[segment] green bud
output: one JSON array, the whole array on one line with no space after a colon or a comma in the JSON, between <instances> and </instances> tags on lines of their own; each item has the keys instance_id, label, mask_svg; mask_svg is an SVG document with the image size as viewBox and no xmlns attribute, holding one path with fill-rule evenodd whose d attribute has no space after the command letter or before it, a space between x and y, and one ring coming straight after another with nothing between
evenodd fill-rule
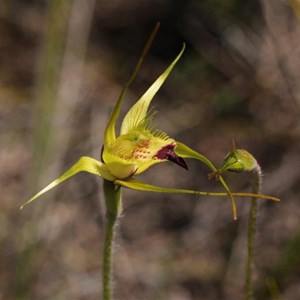
<instances>
[{"instance_id":1,"label":"green bud","mask_svg":"<svg viewBox=\"0 0 300 300\"><path fill-rule=\"evenodd\" d=\"M226 171L236 172L251 171L255 170L256 169L258 165L256 159L247 150L241 149L236 149L234 142L233 143L233 144L231 152L226 156L222 166L215 172L211 173L208 175L209 179L215 178L218 179L221 174Z\"/></svg>"},{"instance_id":2,"label":"green bud","mask_svg":"<svg viewBox=\"0 0 300 300\"><path fill-rule=\"evenodd\" d=\"M226 157L222 166L220 169L220 173L224 173L222 172L229 170L227 171L237 172L250 171L254 170L257 166L257 162L255 158L246 150L242 149L233 149Z\"/></svg>"}]
</instances>

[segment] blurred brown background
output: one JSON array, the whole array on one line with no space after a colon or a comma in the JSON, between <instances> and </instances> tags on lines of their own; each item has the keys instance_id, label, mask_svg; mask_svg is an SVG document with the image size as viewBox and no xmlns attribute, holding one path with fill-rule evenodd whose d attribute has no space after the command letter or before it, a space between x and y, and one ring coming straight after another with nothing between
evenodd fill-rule
<instances>
[{"instance_id":1,"label":"blurred brown background","mask_svg":"<svg viewBox=\"0 0 300 300\"><path fill-rule=\"evenodd\" d=\"M260 200L255 272L256 299L300 299L300 224L299 220L300 160L299 144L300 128L300 41L299 20L288 2L277 0L269 1L237 0L133 1L59 0L47 1L9 0L0 2L0 299L98 299L101 292L101 274L104 212L101 180L87 174L79 174L24 210L19 212L19 205L45 184L53 180L83 154L99 158L104 127L123 84L128 80L148 36L157 21L161 22L160 31L137 78L126 95L123 113L131 106L177 54L185 41L188 48L153 103L158 113L154 123L174 138L186 143L220 165L234 138L239 147L248 149L257 158L264 172L263 192L283 199L279 204ZM114 266L115 299L145 300L242 299L244 287L247 223L250 199L238 199L239 221L233 221L229 199L143 193L124 190L124 211L118 227ZM193 188L208 191L223 191L219 183L207 180L208 168L195 161L188 161L189 173L171 164L160 164L141 176L145 181L170 187ZM251 191L252 174L226 174L233 191Z\"/></svg>"}]
</instances>

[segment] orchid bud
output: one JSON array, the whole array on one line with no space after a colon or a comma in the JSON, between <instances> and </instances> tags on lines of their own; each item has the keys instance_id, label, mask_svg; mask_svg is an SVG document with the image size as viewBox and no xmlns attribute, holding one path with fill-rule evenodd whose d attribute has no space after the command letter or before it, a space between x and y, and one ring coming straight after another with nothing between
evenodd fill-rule
<instances>
[{"instance_id":1,"label":"orchid bud","mask_svg":"<svg viewBox=\"0 0 300 300\"><path fill-rule=\"evenodd\" d=\"M247 171L249 172L254 170L258 168L258 164L255 158L247 150L241 149L236 149L234 142L233 143L233 144L231 152L226 156L222 166L216 171L208 175L209 179L215 178L218 179L221 174L226 171L237 172L242 172Z\"/></svg>"}]
</instances>

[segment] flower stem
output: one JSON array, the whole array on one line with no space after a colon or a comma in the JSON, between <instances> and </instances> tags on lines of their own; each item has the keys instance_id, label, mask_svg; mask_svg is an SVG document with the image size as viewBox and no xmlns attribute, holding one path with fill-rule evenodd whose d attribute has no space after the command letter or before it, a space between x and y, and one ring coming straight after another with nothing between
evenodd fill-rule
<instances>
[{"instance_id":1,"label":"flower stem","mask_svg":"<svg viewBox=\"0 0 300 300\"><path fill-rule=\"evenodd\" d=\"M107 211L106 221L105 228L105 238L103 252L103 272L102 270L103 278L103 300L112 300L112 273L113 251L115 229L117 222L118 217L122 209L121 194L121 190L120 186L117 186L112 182L105 180L103 184L104 189L104 193Z\"/></svg>"},{"instance_id":2,"label":"flower stem","mask_svg":"<svg viewBox=\"0 0 300 300\"><path fill-rule=\"evenodd\" d=\"M116 218L112 217L108 217L107 219L105 233L105 239L103 253L103 299L106 300L110 300L112 296L112 288L111 284L112 272L112 254L113 248L114 234L116 222Z\"/></svg>"},{"instance_id":3,"label":"flower stem","mask_svg":"<svg viewBox=\"0 0 300 300\"><path fill-rule=\"evenodd\" d=\"M250 300L254 299L253 296L253 271L254 261L255 239L256 234L257 212L257 200L259 199L253 197L251 201L251 205L249 213L248 224L247 248L248 251L247 256L246 272L245 295L245 299ZM253 187L252 192L256 194L260 191L262 180L262 173L261 169L258 164L254 171L255 173L255 177L253 183Z\"/></svg>"}]
</instances>

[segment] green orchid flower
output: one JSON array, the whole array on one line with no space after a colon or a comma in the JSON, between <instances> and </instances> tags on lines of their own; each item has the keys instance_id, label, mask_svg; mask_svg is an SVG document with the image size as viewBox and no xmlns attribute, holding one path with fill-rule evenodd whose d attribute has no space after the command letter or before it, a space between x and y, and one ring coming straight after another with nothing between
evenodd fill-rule
<instances>
[{"instance_id":1,"label":"green orchid flower","mask_svg":"<svg viewBox=\"0 0 300 300\"><path fill-rule=\"evenodd\" d=\"M154 116L149 107L153 98L171 72L173 68L183 54L185 46L183 46L182 50L165 71L161 74L144 94L132 107L125 116L121 125L119 137L116 135L115 126L116 122L121 110L122 100L131 80L125 85L115 106L104 133L104 145L103 145L101 161L85 156L82 157L63 174L23 204L21 208L30 203L54 187L80 172L87 172L102 177L107 181L112 182L116 188L121 187L144 191L206 195L215 196L229 196L231 200L234 220L237 216L235 201L233 196L248 196L251 194L239 193L231 193L229 188L223 178L219 175L219 180L225 189L225 193L211 193L192 190L168 188L147 184L137 180L134 176L141 174L153 165L169 161L174 163L188 170L187 164L184 159L189 158L199 160L206 164L213 172L217 172L216 168L206 157L183 144L171 138L164 132L151 127L151 122ZM141 60L136 69L137 70L141 64Z\"/></svg>"}]
</instances>

